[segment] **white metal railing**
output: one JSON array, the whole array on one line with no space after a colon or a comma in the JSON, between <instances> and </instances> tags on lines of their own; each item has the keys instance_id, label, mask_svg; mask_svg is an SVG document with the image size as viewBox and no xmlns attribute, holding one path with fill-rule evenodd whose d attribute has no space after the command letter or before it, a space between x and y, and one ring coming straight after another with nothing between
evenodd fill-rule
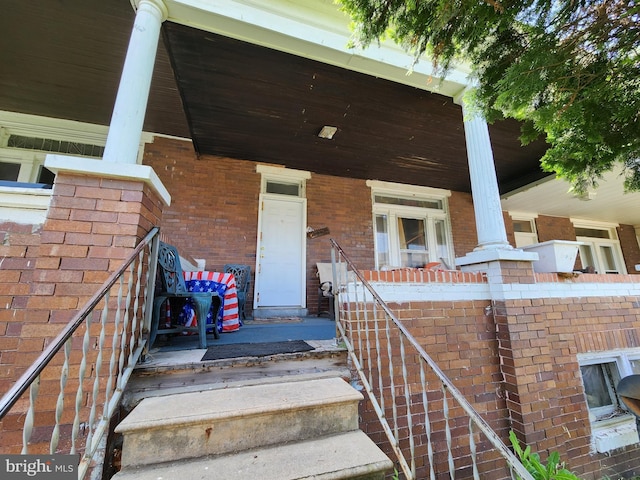
<instances>
[{"instance_id":1,"label":"white metal railing","mask_svg":"<svg viewBox=\"0 0 640 480\"><path fill-rule=\"evenodd\" d=\"M118 270L112 274L99 290L63 329L6 394L0 400L0 423L5 432L12 425L22 423L22 453L79 454L78 479L84 478L94 462L94 457L104 443L113 414L118 408L123 391L135 365L144 352L151 320L157 258L158 228L153 228ZM51 402L53 396L56 408L51 412ZM5 454L10 446L4 445Z\"/></svg>"},{"instance_id":2,"label":"white metal railing","mask_svg":"<svg viewBox=\"0 0 640 480\"><path fill-rule=\"evenodd\" d=\"M432 480L447 474L455 480L457 471L465 471L464 478L487 478L483 469L494 468L498 459L507 478L514 475L523 480L534 480L531 475L499 436L466 399L369 284L335 241L331 239L332 251L334 296L337 326L369 400L381 424L403 474L407 479L428 478ZM492 478L499 478L499 471L491 470Z\"/></svg>"}]
</instances>

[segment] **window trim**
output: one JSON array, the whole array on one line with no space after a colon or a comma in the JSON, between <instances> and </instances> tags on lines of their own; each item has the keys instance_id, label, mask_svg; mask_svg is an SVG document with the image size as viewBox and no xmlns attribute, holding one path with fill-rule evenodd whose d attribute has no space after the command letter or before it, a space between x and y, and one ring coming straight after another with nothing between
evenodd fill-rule
<instances>
[{"instance_id":1,"label":"window trim","mask_svg":"<svg viewBox=\"0 0 640 480\"><path fill-rule=\"evenodd\" d=\"M593 450L602 453L631 444L640 443L640 438L638 434L636 417L628 411L626 407L615 390L615 384L613 388L616 396L614 408L622 412L617 415L602 417L597 417L597 411L588 407L583 377L579 374L583 390L584 404L588 408L591 431L591 446ZM640 360L640 348L631 348L602 352L577 354L578 366L597 365L612 363L616 365L620 379L634 373L629 360Z\"/></svg>"},{"instance_id":2,"label":"window trim","mask_svg":"<svg viewBox=\"0 0 640 480\"><path fill-rule=\"evenodd\" d=\"M452 231L448 207L448 197L452 195L449 190L369 180L365 183L371 188L372 215L376 269L393 268L401 268L402 260L402 254L399 243L398 218L425 220L428 262L441 260L436 258L438 247L435 228L436 221L440 220L444 222L446 240L447 256L444 260L448 263L452 262L454 257ZM387 225L389 265L379 265L379 241L376 228L376 218L380 215L387 215ZM382 196L404 198L412 198L437 201L441 203L442 209L380 203L375 202L376 196Z\"/></svg>"},{"instance_id":3,"label":"window trim","mask_svg":"<svg viewBox=\"0 0 640 480\"><path fill-rule=\"evenodd\" d=\"M532 229L532 233L522 232L516 232L514 228L514 239L516 244L515 247L520 248L538 243L538 235L536 221L534 221L538 218L538 214L530 214L518 212L509 212L512 221L530 222Z\"/></svg>"},{"instance_id":4,"label":"window trim","mask_svg":"<svg viewBox=\"0 0 640 480\"><path fill-rule=\"evenodd\" d=\"M575 219L571 219L574 229L579 228L584 228L608 231L609 235L608 239L594 237L576 236L576 240L582 243L579 248L580 259L583 268L586 268L582 253L585 248L589 248L596 263L594 267L597 273L607 273L628 274L617 231L618 224L614 223L598 222ZM600 247L609 247L612 249L613 259L615 263L615 270L606 270L602 264L603 262L600 253Z\"/></svg>"}]
</instances>

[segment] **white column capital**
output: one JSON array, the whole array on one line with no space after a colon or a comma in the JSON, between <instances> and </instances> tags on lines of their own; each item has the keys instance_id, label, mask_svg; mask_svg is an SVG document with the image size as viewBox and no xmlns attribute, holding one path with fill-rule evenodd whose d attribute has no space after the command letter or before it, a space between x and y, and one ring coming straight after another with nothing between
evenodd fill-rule
<instances>
[{"instance_id":1,"label":"white column capital","mask_svg":"<svg viewBox=\"0 0 640 480\"><path fill-rule=\"evenodd\" d=\"M147 9L151 14L155 10L158 14L160 21L162 22L166 21L169 15L169 12L167 7L163 0L132 0L136 7L136 11L140 11L142 9Z\"/></svg>"}]
</instances>

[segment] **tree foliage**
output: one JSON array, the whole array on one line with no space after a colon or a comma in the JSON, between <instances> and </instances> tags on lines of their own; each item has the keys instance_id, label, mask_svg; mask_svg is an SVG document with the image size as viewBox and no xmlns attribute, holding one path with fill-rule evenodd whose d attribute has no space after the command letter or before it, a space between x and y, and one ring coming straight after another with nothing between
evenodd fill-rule
<instances>
[{"instance_id":1,"label":"tree foliage","mask_svg":"<svg viewBox=\"0 0 640 480\"><path fill-rule=\"evenodd\" d=\"M489 122L508 117L523 121L522 140L525 144L543 135L550 147L541 160L542 167L570 181L578 192L583 192L617 164L623 165L626 190L640 190L640 6L636 0L338 0L353 20L355 37L363 46L387 36L404 45L418 59L426 54L443 75L457 62L468 62L479 85L472 97L472 104L481 110Z\"/></svg>"}]
</instances>

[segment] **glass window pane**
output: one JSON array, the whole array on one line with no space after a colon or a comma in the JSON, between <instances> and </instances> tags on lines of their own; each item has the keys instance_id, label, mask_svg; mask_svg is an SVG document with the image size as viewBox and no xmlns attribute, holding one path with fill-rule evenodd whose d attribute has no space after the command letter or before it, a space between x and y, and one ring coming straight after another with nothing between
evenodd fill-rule
<instances>
[{"instance_id":1,"label":"glass window pane","mask_svg":"<svg viewBox=\"0 0 640 480\"><path fill-rule=\"evenodd\" d=\"M585 395L586 395L589 408L595 408L614 405L613 404L607 383L602 365L597 364L595 365L580 366L585 389Z\"/></svg>"},{"instance_id":2,"label":"glass window pane","mask_svg":"<svg viewBox=\"0 0 640 480\"><path fill-rule=\"evenodd\" d=\"M609 239L610 237L609 231L604 229L586 228L576 227L575 232L576 236L589 237L598 238Z\"/></svg>"},{"instance_id":3,"label":"glass window pane","mask_svg":"<svg viewBox=\"0 0 640 480\"><path fill-rule=\"evenodd\" d=\"M421 250L426 250L426 240L425 235L424 220L420 219L404 218L398 217L398 229L400 241L400 249Z\"/></svg>"},{"instance_id":4,"label":"glass window pane","mask_svg":"<svg viewBox=\"0 0 640 480\"><path fill-rule=\"evenodd\" d=\"M271 193L285 195L295 196L299 196L299 184L289 184L285 183L275 182L268 181L266 187L266 193Z\"/></svg>"},{"instance_id":5,"label":"glass window pane","mask_svg":"<svg viewBox=\"0 0 640 480\"><path fill-rule=\"evenodd\" d=\"M437 259L444 259L450 265L449 251L446 233L446 226L444 220L435 220L435 227L437 255Z\"/></svg>"},{"instance_id":6,"label":"glass window pane","mask_svg":"<svg viewBox=\"0 0 640 480\"><path fill-rule=\"evenodd\" d=\"M375 195L375 203L387 204L394 205L411 206L415 207L437 209L442 209L442 200L429 199L409 198L387 196L381 195Z\"/></svg>"},{"instance_id":7,"label":"glass window pane","mask_svg":"<svg viewBox=\"0 0 640 480\"><path fill-rule=\"evenodd\" d=\"M634 374L640 374L640 359L631 359L630 362L633 373Z\"/></svg>"},{"instance_id":8,"label":"glass window pane","mask_svg":"<svg viewBox=\"0 0 640 480\"><path fill-rule=\"evenodd\" d=\"M528 220L513 220L513 224L514 232L531 233L533 233L533 229L532 222Z\"/></svg>"},{"instance_id":9,"label":"glass window pane","mask_svg":"<svg viewBox=\"0 0 640 480\"><path fill-rule=\"evenodd\" d=\"M397 217L399 243L401 256L401 266L406 267L421 267L428 263L428 254L425 227L425 221L421 219L405 218Z\"/></svg>"},{"instance_id":10,"label":"glass window pane","mask_svg":"<svg viewBox=\"0 0 640 480\"><path fill-rule=\"evenodd\" d=\"M51 185L53 185L55 178L55 174L51 171L43 166L42 166L40 170L40 171L37 182L40 183Z\"/></svg>"},{"instance_id":11,"label":"glass window pane","mask_svg":"<svg viewBox=\"0 0 640 480\"><path fill-rule=\"evenodd\" d=\"M376 215L375 219L376 231L376 255L378 268L381 268L385 266L389 266L389 245L388 224L386 215Z\"/></svg>"},{"instance_id":12,"label":"glass window pane","mask_svg":"<svg viewBox=\"0 0 640 480\"><path fill-rule=\"evenodd\" d=\"M594 254L591 245L579 245L579 253L582 266L583 269L590 266L596 268L596 263L594 259Z\"/></svg>"},{"instance_id":13,"label":"glass window pane","mask_svg":"<svg viewBox=\"0 0 640 480\"><path fill-rule=\"evenodd\" d=\"M604 246L600 245L600 252L604 265L604 269L606 273L618 273L618 272L614 258L613 250L611 246Z\"/></svg>"},{"instance_id":14,"label":"glass window pane","mask_svg":"<svg viewBox=\"0 0 640 480\"><path fill-rule=\"evenodd\" d=\"M21 165L17 163L0 162L0 180L17 181Z\"/></svg>"}]
</instances>

